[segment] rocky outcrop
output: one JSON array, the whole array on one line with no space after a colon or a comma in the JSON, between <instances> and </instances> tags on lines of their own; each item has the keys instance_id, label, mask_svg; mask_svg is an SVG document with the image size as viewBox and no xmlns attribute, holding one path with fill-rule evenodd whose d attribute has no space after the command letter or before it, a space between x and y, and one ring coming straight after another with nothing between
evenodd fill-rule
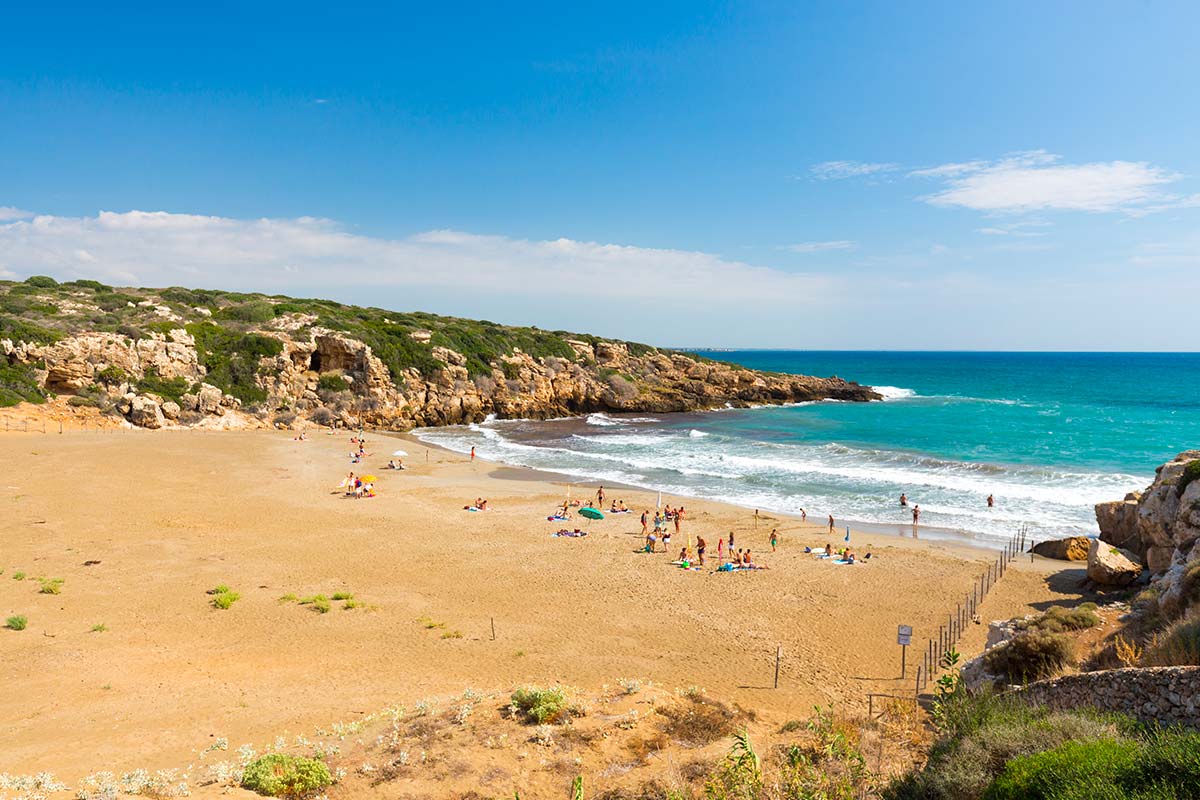
<instances>
[{"instance_id":1,"label":"rocky outcrop","mask_svg":"<svg viewBox=\"0 0 1200 800\"><path fill-rule=\"evenodd\" d=\"M625 342L567 339L577 358L535 357L518 349L489 363L490 371L469 370L467 357L447 347L430 345L430 336L411 336L441 366L431 370L406 369L395 376L367 344L335 330L281 324L258 332L281 342L280 352L253 366L258 392L266 399L242 410L239 400L205 381L208 376L192 337L182 328L132 339L117 333L83 332L48 345L4 342L1 349L8 361L37 365L39 380L51 392L62 394L108 390L120 412L133 424L151 428L171 424L201 424L203 419L243 411L264 423L280 412L332 424L362 424L398 430L482 421L485 417L542 419L598 412L676 412L829 399L861 402L880 398L871 388L840 379L764 373L675 352L646 349L634 354ZM136 392L136 387L149 373L166 380L181 378L189 389L175 400Z\"/></svg>"},{"instance_id":2,"label":"rocky outcrop","mask_svg":"<svg viewBox=\"0 0 1200 800\"><path fill-rule=\"evenodd\" d=\"M1154 577L1150 586L1139 601L1143 612L1149 608L1168 619L1176 618L1188 609L1192 601L1192 576L1200 574L1200 450L1189 450L1180 454L1157 469L1154 481L1145 491L1128 495L1122 500L1096 505L1096 513L1101 532L1101 540L1129 551L1132 556L1140 560Z\"/></svg>"},{"instance_id":3,"label":"rocky outcrop","mask_svg":"<svg viewBox=\"0 0 1200 800\"><path fill-rule=\"evenodd\" d=\"M1127 586L1134 582L1142 572L1142 566L1137 562L1135 554L1123 552L1118 548L1098 540L1090 540L1087 558L1087 578L1100 586L1116 587Z\"/></svg>"},{"instance_id":4,"label":"rocky outcrop","mask_svg":"<svg viewBox=\"0 0 1200 800\"><path fill-rule=\"evenodd\" d=\"M1089 549L1091 539L1079 535L1055 540L1048 540L1034 545L1031 550L1035 554L1052 559L1072 561L1087 561Z\"/></svg>"}]
</instances>

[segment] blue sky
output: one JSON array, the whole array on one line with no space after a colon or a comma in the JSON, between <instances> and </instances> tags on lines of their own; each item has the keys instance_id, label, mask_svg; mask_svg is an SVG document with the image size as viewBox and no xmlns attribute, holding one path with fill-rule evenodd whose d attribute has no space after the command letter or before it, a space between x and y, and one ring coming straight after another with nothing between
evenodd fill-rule
<instances>
[{"instance_id":1,"label":"blue sky","mask_svg":"<svg viewBox=\"0 0 1200 800\"><path fill-rule=\"evenodd\" d=\"M1200 349L1200 333L1164 325L1162 319L1193 317L1200 280L1200 49L1200 7L1187 3L920 4L610 3L599 4L449 5L213 4L188 9L122 3L8 7L0 32L0 275L54 274L144 285L174 284L256 289L580 330L668 344L792 347L999 349Z\"/></svg>"}]
</instances>

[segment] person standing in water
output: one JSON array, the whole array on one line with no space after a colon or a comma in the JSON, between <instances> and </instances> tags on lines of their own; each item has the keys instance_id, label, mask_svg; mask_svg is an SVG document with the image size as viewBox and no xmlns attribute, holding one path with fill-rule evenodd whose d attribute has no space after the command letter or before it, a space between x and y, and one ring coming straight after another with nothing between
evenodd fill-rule
<instances>
[{"instance_id":1,"label":"person standing in water","mask_svg":"<svg viewBox=\"0 0 1200 800\"><path fill-rule=\"evenodd\" d=\"M835 521L834 517L831 513L828 518L828 524L829 532L831 535L834 531L835 525Z\"/></svg>"},{"instance_id":2,"label":"person standing in water","mask_svg":"<svg viewBox=\"0 0 1200 800\"><path fill-rule=\"evenodd\" d=\"M899 499L899 503L901 507L907 507L908 501L906 494L902 493Z\"/></svg>"},{"instance_id":3,"label":"person standing in water","mask_svg":"<svg viewBox=\"0 0 1200 800\"><path fill-rule=\"evenodd\" d=\"M476 450L475 446L472 446L470 452L470 461L474 461L476 457Z\"/></svg>"},{"instance_id":4,"label":"person standing in water","mask_svg":"<svg viewBox=\"0 0 1200 800\"><path fill-rule=\"evenodd\" d=\"M919 505L914 505L912 512L913 526L919 524L920 510Z\"/></svg>"},{"instance_id":5,"label":"person standing in water","mask_svg":"<svg viewBox=\"0 0 1200 800\"><path fill-rule=\"evenodd\" d=\"M989 494L987 498L987 506L989 509L994 507L995 503L993 494Z\"/></svg>"}]
</instances>

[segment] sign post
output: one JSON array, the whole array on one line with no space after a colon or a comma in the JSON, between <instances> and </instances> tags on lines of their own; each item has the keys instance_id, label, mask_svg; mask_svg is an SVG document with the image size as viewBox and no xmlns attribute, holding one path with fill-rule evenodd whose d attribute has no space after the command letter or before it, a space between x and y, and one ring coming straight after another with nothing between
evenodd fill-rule
<instances>
[{"instance_id":1,"label":"sign post","mask_svg":"<svg viewBox=\"0 0 1200 800\"><path fill-rule=\"evenodd\" d=\"M901 678L906 677L906 653L907 647L911 642L913 628L909 625L898 625L897 641L901 648Z\"/></svg>"}]
</instances>

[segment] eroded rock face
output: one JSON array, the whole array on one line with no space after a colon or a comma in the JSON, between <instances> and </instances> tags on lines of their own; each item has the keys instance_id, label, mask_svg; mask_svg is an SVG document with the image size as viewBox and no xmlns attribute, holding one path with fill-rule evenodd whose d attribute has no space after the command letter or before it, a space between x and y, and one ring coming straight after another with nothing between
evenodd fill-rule
<instances>
[{"instance_id":1,"label":"eroded rock face","mask_svg":"<svg viewBox=\"0 0 1200 800\"><path fill-rule=\"evenodd\" d=\"M490 374L470 373L465 355L415 337L443 366L426 375L413 368L395 376L365 343L329 329L292 327L261 331L280 340L283 352L259 362L256 379L268 400L252 411L259 421L269 420L276 409L311 413L327 401L334 404L325 415L343 424L362 424L397 429L477 422L492 414L502 418L547 418L598 412L668 412L825 399L864 401L880 398L870 388L835 378L762 373L674 353L649 350L636 355L622 342L569 340L579 359L537 358L518 350L492 363ZM117 334L86 332L45 347L7 342L3 353L10 361L45 362L44 383L57 393L73 393L94 385L100 372L110 366L119 368L129 379L109 391L127 393L117 401L117 408L135 424L161 425L160 417L178 419L183 412L217 418L239 409L240 402L207 383L191 336L181 329L136 340ZM135 386L151 369L164 379L185 378L194 389L181 396L178 411L155 402L156 414L142 401L134 415ZM350 391L339 393L318 379L338 375ZM202 422L185 416L189 425Z\"/></svg>"},{"instance_id":2,"label":"eroded rock face","mask_svg":"<svg viewBox=\"0 0 1200 800\"><path fill-rule=\"evenodd\" d=\"M1088 537L1076 536L1055 540L1050 540L1038 543L1032 548L1032 552L1041 556L1054 559L1072 561L1087 561L1091 541Z\"/></svg>"},{"instance_id":3,"label":"eroded rock face","mask_svg":"<svg viewBox=\"0 0 1200 800\"><path fill-rule=\"evenodd\" d=\"M1091 540L1087 558L1087 575L1089 579L1103 586L1127 586L1137 579L1142 571L1142 566L1133 559L1119 549L1099 540Z\"/></svg>"},{"instance_id":4,"label":"eroded rock face","mask_svg":"<svg viewBox=\"0 0 1200 800\"><path fill-rule=\"evenodd\" d=\"M1190 463L1200 462L1200 449L1181 453L1158 468L1154 482L1143 492L1128 495L1123 501L1097 504L1096 512L1102 540L1135 553L1148 567L1153 574L1164 574L1176 561L1184 559L1188 551L1200 538L1200 480L1189 482L1180 490Z\"/></svg>"},{"instance_id":5,"label":"eroded rock face","mask_svg":"<svg viewBox=\"0 0 1200 800\"><path fill-rule=\"evenodd\" d=\"M130 409L127 413L130 422L140 427L155 429L163 427L165 423L164 415L159 405L156 401L144 396L135 396L130 402Z\"/></svg>"}]
</instances>

